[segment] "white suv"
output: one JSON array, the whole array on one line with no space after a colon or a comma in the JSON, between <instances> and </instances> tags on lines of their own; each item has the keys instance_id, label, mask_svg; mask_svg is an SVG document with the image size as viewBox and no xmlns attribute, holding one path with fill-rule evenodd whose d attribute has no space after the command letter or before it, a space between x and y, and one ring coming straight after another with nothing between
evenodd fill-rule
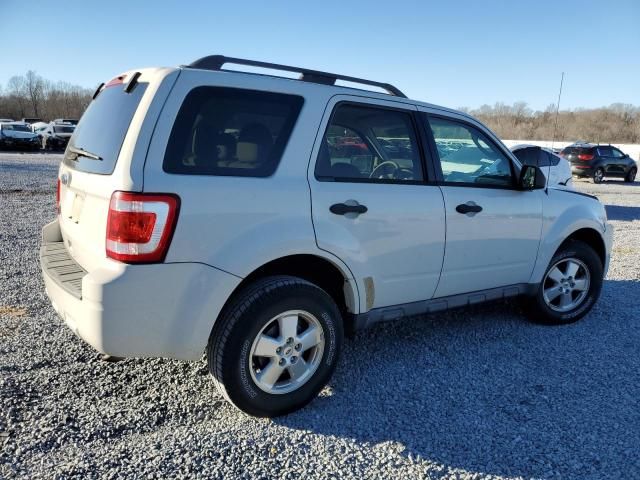
<instances>
[{"instance_id":1,"label":"white suv","mask_svg":"<svg viewBox=\"0 0 640 480\"><path fill-rule=\"evenodd\" d=\"M522 165L487 127L465 113L411 100L391 85L287 66L211 55L181 68L143 69L124 73L100 87L69 142L58 176L58 218L43 228L41 262L45 286L54 307L70 328L100 352L117 357L167 357L196 361L206 352L211 373L225 398L252 416L275 416L296 410L314 398L329 379L337 363L344 332L380 322L518 295L529 301L532 319L553 324L569 323L583 317L596 302L608 266L612 235L603 206L595 197L545 184L545 177L535 165ZM221 69L225 62L302 73L299 79ZM385 89L388 94L334 85L337 79Z\"/></svg>"}]
</instances>

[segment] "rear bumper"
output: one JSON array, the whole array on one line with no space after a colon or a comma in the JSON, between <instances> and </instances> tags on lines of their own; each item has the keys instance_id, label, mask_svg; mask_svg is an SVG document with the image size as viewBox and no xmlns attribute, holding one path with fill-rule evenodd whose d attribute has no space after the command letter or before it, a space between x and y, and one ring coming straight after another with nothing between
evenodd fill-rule
<instances>
[{"instance_id":1,"label":"rear bumper","mask_svg":"<svg viewBox=\"0 0 640 480\"><path fill-rule=\"evenodd\" d=\"M105 258L104 266L79 275L77 268L70 267L76 277L81 276L79 289L75 294L65 281L65 275L55 260L45 255L47 247L64 248L57 220L43 228L43 248L41 252L41 265L46 292L54 308L70 329L99 352L118 357L167 357L185 360L197 360L201 358L206 346L211 329L222 307L241 279L211 267L196 263L131 265L115 262ZM64 261L64 252L59 261Z\"/></svg>"},{"instance_id":2,"label":"rear bumper","mask_svg":"<svg viewBox=\"0 0 640 480\"><path fill-rule=\"evenodd\" d=\"M571 169L573 175L582 176L592 176L593 174L594 169L590 167L582 168L584 167L578 167L573 165L572 164Z\"/></svg>"}]
</instances>

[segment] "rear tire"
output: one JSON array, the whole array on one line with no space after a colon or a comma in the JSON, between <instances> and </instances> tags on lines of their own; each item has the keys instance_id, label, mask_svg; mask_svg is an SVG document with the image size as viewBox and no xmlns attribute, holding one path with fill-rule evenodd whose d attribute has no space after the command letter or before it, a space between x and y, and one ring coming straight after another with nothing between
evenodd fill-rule
<instances>
[{"instance_id":1,"label":"rear tire","mask_svg":"<svg viewBox=\"0 0 640 480\"><path fill-rule=\"evenodd\" d=\"M632 167L625 177L625 182L629 183L633 183L635 180L635 178L637 173L637 169L634 167Z\"/></svg>"},{"instance_id":2,"label":"rear tire","mask_svg":"<svg viewBox=\"0 0 640 480\"><path fill-rule=\"evenodd\" d=\"M594 171L593 176L593 182L597 184L599 184L603 182L604 178L604 170L600 167L599 167Z\"/></svg>"},{"instance_id":3,"label":"rear tire","mask_svg":"<svg viewBox=\"0 0 640 480\"><path fill-rule=\"evenodd\" d=\"M340 312L334 301L324 290L300 278L288 276L275 276L258 280L238 293L223 310L212 331L207 348L208 366L218 389L229 402L247 414L260 417L273 417L289 413L301 408L314 399L326 384L335 370L343 338L343 324Z\"/></svg>"},{"instance_id":4,"label":"rear tire","mask_svg":"<svg viewBox=\"0 0 640 480\"><path fill-rule=\"evenodd\" d=\"M527 313L531 321L549 325L561 325L568 324L578 321L589 312L599 297L603 281L603 265L597 253L586 243L579 241L570 241L560 248L553 257L548 267L535 295L528 300Z\"/></svg>"}]
</instances>

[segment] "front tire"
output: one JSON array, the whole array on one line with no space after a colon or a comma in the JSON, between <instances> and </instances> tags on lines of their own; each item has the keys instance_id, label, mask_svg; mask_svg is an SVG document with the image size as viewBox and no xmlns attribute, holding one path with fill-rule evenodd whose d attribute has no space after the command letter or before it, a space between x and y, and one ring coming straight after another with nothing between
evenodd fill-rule
<instances>
[{"instance_id":1,"label":"front tire","mask_svg":"<svg viewBox=\"0 0 640 480\"><path fill-rule=\"evenodd\" d=\"M569 241L556 252L549 265L534 297L530 299L527 311L531 320L535 322L550 325L561 325L576 322L586 315L591 309L599 297L603 281L603 266L598 254L587 244L580 241Z\"/></svg>"},{"instance_id":2,"label":"front tire","mask_svg":"<svg viewBox=\"0 0 640 480\"><path fill-rule=\"evenodd\" d=\"M635 180L636 175L637 173L637 169L634 167L632 167L627 174L625 178L625 182L629 183L633 183Z\"/></svg>"},{"instance_id":3,"label":"front tire","mask_svg":"<svg viewBox=\"0 0 640 480\"><path fill-rule=\"evenodd\" d=\"M314 399L329 380L336 366L343 338L343 322L338 308L333 300L324 290L300 278L287 276L274 276L259 280L239 292L225 308L218 319L209 339L207 354L209 369L221 394L237 408L251 415L261 417L273 417L289 413L301 408Z\"/></svg>"}]
</instances>

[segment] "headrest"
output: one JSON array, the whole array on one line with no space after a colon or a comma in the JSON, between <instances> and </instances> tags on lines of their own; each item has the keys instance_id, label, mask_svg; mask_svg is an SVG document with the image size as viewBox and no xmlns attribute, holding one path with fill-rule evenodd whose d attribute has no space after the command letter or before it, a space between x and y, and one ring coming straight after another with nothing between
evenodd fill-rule
<instances>
[{"instance_id":1,"label":"headrest","mask_svg":"<svg viewBox=\"0 0 640 480\"><path fill-rule=\"evenodd\" d=\"M270 152L273 142L272 136L267 127L261 124L255 123L246 126L240 132L236 149L236 157L239 162L247 162L254 163L266 161Z\"/></svg>"}]
</instances>

